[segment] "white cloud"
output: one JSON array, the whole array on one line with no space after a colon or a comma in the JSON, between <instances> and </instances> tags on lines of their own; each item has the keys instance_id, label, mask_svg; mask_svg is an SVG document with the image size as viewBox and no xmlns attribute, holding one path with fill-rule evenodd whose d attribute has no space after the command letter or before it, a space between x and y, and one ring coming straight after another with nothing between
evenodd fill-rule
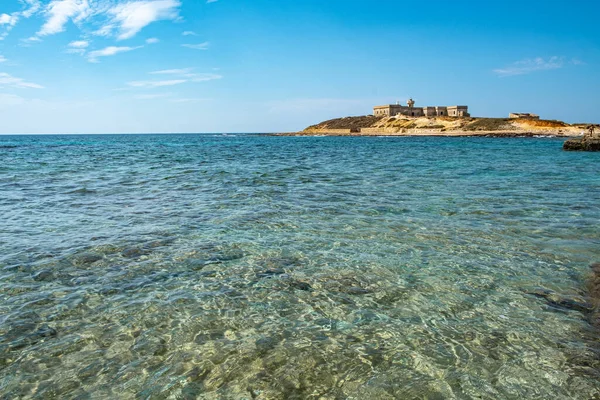
<instances>
[{"instance_id":1,"label":"white cloud","mask_svg":"<svg viewBox=\"0 0 600 400\"><path fill-rule=\"evenodd\" d=\"M212 80L221 79L221 75L210 73L194 73L192 68L180 68L178 69L169 69L150 72L151 75L167 75L173 79L157 80L148 80L132 81L127 83L128 86L134 88L144 88L149 89L168 86L180 85L186 83L195 83L208 81Z\"/></svg>"},{"instance_id":2,"label":"white cloud","mask_svg":"<svg viewBox=\"0 0 600 400\"><path fill-rule=\"evenodd\" d=\"M197 73L193 72L193 68L182 68L180 69L172 69L162 70L150 72L150 74L173 75L191 82L201 82L220 79L223 77L219 74L209 73Z\"/></svg>"},{"instance_id":3,"label":"white cloud","mask_svg":"<svg viewBox=\"0 0 600 400\"><path fill-rule=\"evenodd\" d=\"M184 68L180 69L172 69L156 71L150 72L150 74L175 74L179 75L188 74L192 72L193 68Z\"/></svg>"},{"instance_id":4,"label":"white cloud","mask_svg":"<svg viewBox=\"0 0 600 400\"><path fill-rule=\"evenodd\" d=\"M85 40L81 40L77 41L73 41L68 44L69 47L79 49L83 49L88 47L89 46L89 42Z\"/></svg>"},{"instance_id":5,"label":"white cloud","mask_svg":"<svg viewBox=\"0 0 600 400\"><path fill-rule=\"evenodd\" d=\"M41 7L41 5L40 0L22 0L20 1L29 7L20 13L25 18L29 18L37 12L38 12Z\"/></svg>"},{"instance_id":6,"label":"white cloud","mask_svg":"<svg viewBox=\"0 0 600 400\"><path fill-rule=\"evenodd\" d=\"M25 81L20 78L14 77L7 73L0 73L0 87L28 88L42 89L44 87L38 84Z\"/></svg>"},{"instance_id":7,"label":"white cloud","mask_svg":"<svg viewBox=\"0 0 600 400\"><path fill-rule=\"evenodd\" d=\"M189 78L190 77L192 82L201 82L215 80L222 79L222 76L217 74L207 73L201 73L199 74L189 74Z\"/></svg>"},{"instance_id":8,"label":"white cloud","mask_svg":"<svg viewBox=\"0 0 600 400\"><path fill-rule=\"evenodd\" d=\"M75 23L79 23L89 16L91 10L87 0L52 0L45 9L45 12L47 19L45 23L37 33L38 36L44 36L56 34L65 30L65 26L70 19Z\"/></svg>"},{"instance_id":9,"label":"white cloud","mask_svg":"<svg viewBox=\"0 0 600 400\"><path fill-rule=\"evenodd\" d=\"M160 42L161 41L157 38L150 38L146 40L146 43L149 44L155 44Z\"/></svg>"},{"instance_id":10,"label":"white cloud","mask_svg":"<svg viewBox=\"0 0 600 400\"><path fill-rule=\"evenodd\" d=\"M9 33L22 17L24 18L28 18L38 11L40 7L40 0L20 0L21 3L25 5L25 9L20 12L16 12L9 14L4 13L0 14L0 26L3 30L0 30L0 40L3 40Z\"/></svg>"},{"instance_id":11,"label":"white cloud","mask_svg":"<svg viewBox=\"0 0 600 400\"><path fill-rule=\"evenodd\" d=\"M117 54L134 50L144 46L130 47L125 47L109 46L101 50L92 51L88 55L88 60L91 62L98 62L98 58L101 57L112 56Z\"/></svg>"},{"instance_id":12,"label":"white cloud","mask_svg":"<svg viewBox=\"0 0 600 400\"><path fill-rule=\"evenodd\" d=\"M111 21L99 31L111 31L118 28L118 34L117 39L120 40L128 39L134 36L145 27L153 22L161 20L173 20L179 18L179 8L182 3L178 0L138 0L124 3L111 8L108 12L112 17Z\"/></svg>"},{"instance_id":13,"label":"white cloud","mask_svg":"<svg viewBox=\"0 0 600 400\"><path fill-rule=\"evenodd\" d=\"M540 57L518 61L504 68L495 69L492 71L499 76L504 77L527 74L539 71L558 69L563 68L564 64L564 58L562 57L553 56L547 59Z\"/></svg>"},{"instance_id":14,"label":"white cloud","mask_svg":"<svg viewBox=\"0 0 600 400\"><path fill-rule=\"evenodd\" d=\"M17 14L13 14L9 15L4 13L5 14L0 14L0 25L9 25L14 26L18 21L18 16Z\"/></svg>"},{"instance_id":15,"label":"white cloud","mask_svg":"<svg viewBox=\"0 0 600 400\"><path fill-rule=\"evenodd\" d=\"M0 55L0 63L6 62L7 60L4 56Z\"/></svg>"},{"instance_id":16,"label":"white cloud","mask_svg":"<svg viewBox=\"0 0 600 400\"><path fill-rule=\"evenodd\" d=\"M181 46L193 49L200 50L207 50L208 48L210 43L208 42L202 42L204 43L196 44L182 44Z\"/></svg>"},{"instance_id":17,"label":"white cloud","mask_svg":"<svg viewBox=\"0 0 600 400\"><path fill-rule=\"evenodd\" d=\"M198 36L198 34L193 31L185 31L181 34L184 36Z\"/></svg>"},{"instance_id":18,"label":"white cloud","mask_svg":"<svg viewBox=\"0 0 600 400\"><path fill-rule=\"evenodd\" d=\"M176 80L153 81L136 81L128 82L127 84L132 87L141 88L152 88L177 85L187 82L186 80L182 79L178 79Z\"/></svg>"}]
</instances>

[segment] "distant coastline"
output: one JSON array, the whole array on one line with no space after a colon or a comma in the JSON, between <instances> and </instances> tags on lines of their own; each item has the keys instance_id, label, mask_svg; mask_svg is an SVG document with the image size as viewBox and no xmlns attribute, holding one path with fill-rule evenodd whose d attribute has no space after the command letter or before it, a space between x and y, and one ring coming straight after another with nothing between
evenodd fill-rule
<instances>
[{"instance_id":1,"label":"distant coastline","mask_svg":"<svg viewBox=\"0 0 600 400\"><path fill-rule=\"evenodd\" d=\"M577 137L583 134L586 124L570 124L556 120L501 118L454 117L442 116L432 117L380 116L368 115L370 116L346 117L329 120L310 126L300 132L280 134L290 136L421 136L450 136L527 137L543 136L564 137Z\"/></svg>"}]
</instances>

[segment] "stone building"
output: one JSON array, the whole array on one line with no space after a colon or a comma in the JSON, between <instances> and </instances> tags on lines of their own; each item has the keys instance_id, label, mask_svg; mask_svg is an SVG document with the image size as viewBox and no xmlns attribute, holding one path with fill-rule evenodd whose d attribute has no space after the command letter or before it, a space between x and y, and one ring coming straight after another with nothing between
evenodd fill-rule
<instances>
[{"instance_id":1,"label":"stone building","mask_svg":"<svg viewBox=\"0 0 600 400\"><path fill-rule=\"evenodd\" d=\"M415 102L412 98L407 101L407 106L400 105L399 103L395 104L379 106L375 106L373 110L373 115L378 116L385 116L389 117L399 115L410 117L431 117L440 116L463 117L469 117L468 106L438 106L414 107Z\"/></svg>"},{"instance_id":2,"label":"stone building","mask_svg":"<svg viewBox=\"0 0 600 400\"><path fill-rule=\"evenodd\" d=\"M528 113L510 113L509 116L509 118L514 119L534 119L538 120L540 119L539 115Z\"/></svg>"}]
</instances>

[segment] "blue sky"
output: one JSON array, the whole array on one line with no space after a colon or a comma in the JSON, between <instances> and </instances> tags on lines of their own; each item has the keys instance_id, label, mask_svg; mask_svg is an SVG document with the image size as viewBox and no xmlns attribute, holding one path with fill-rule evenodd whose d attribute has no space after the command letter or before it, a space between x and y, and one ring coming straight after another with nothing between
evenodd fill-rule
<instances>
[{"instance_id":1,"label":"blue sky","mask_svg":"<svg viewBox=\"0 0 600 400\"><path fill-rule=\"evenodd\" d=\"M389 103L413 97L419 105L469 104L472 115L502 117L511 112L534 112L548 119L561 119L570 122L600 121L600 2L595 0L445 1L412 2L392 0L0 0L0 133L258 132L293 131L331 117L371 114L373 105Z\"/></svg>"}]
</instances>

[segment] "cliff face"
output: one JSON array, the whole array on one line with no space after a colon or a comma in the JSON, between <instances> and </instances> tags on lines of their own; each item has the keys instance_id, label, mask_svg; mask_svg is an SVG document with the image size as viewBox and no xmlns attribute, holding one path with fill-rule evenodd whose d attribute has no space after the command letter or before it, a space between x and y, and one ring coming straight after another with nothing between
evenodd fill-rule
<instances>
[{"instance_id":1,"label":"cliff face","mask_svg":"<svg viewBox=\"0 0 600 400\"><path fill-rule=\"evenodd\" d=\"M521 135L525 134L538 135L574 136L581 134L581 128L559 121L541 120L485 118L423 117L417 118L361 116L362 117L348 117L329 120L306 128L301 134L378 135L382 134L391 135L487 135L491 134L504 135Z\"/></svg>"}]
</instances>

